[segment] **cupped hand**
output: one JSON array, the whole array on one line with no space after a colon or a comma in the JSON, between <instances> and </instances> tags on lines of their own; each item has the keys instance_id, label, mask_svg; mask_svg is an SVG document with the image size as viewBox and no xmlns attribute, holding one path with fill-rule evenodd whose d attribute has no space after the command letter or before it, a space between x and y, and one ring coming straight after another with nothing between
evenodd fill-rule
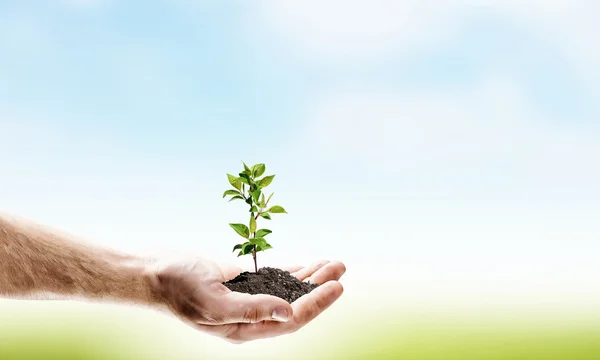
<instances>
[{"instance_id":1,"label":"cupped hand","mask_svg":"<svg viewBox=\"0 0 600 360\"><path fill-rule=\"evenodd\" d=\"M332 304L342 295L343 287L338 281L345 272L345 266L340 262L321 261L306 267L298 266L285 269L300 280L320 284L318 288L303 296L291 304L280 298L268 295L253 295L229 291L222 283L237 276L242 270L236 267L218 264L204 259L194 259L163 264L154 264L149 274L153 290L170 311L186 323L199 330L225 339L231 342L240 343L253 340L278 336L295 332L315 318Z\"/></svg>"}]
</instances>

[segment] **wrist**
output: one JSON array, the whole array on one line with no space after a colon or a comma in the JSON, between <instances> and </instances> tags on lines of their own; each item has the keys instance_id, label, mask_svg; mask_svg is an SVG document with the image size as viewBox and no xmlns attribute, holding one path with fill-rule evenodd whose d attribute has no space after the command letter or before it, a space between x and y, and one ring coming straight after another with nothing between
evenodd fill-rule
<instances>
[{"instance_id":1,"label":"wrist","mask_svg":"<svg viewBox=\"0 0 600 360\"><path fill-rule=\"evenodd\" d=\"M131 288L130 299L137 304L148 306L162 310L166 307L166 302L159 289L157 275L157 259L146 257L140 257L124 256L117 260L118 266L121 272L128 278L131 283Z\"/></svg>"}]
</instances>

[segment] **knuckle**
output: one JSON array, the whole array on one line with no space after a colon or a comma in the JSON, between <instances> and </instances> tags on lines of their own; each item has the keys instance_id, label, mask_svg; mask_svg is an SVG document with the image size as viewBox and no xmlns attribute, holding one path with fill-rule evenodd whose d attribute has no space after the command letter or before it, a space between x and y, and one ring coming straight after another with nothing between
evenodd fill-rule
<instances>
[{"instance_id":1,"label":"knuckle","mask_svg":"<svg viewBox=\"0 0 600 360\"><path fill-rule=\"evenodd\" d=\"M316 265L321 267L326 265L331 261L327 260L321 260L317 262Z\"/></svg>"},{"instance_id":2,"label":"knuckle","mask_svg":"<svg viewBox=\"0 0 600 360\"><path fill-rule=\"evenodd\" d=\"M260 318L260 313L258 307L251 307L246 310L244 314L243 321L249 323L254 323L259 322Z\"/></svg>"},{"instance_id":3,"label":"knuckle","mask_svg":"<svg viewBox=\"0 0 600 360\"><path fill-rule=\"evenodd\" d=\"M321 311L321 309L319 305L316 301L312 301L300 317L299 322L299 323L303 325L309 322L313 319L318 316Z\"/></svg>"},{"instance_id":4,"label":"knuckle","mask_svg":"<svg viewBox=\"0 0 600 360\"><path fill-rule=\"evenodd\" d=\"M305 324L309 322L318 316L320 312L320 309L316 307L310 310L306 315L303 320L302 323Z\"/></svg>"}]
</instances>

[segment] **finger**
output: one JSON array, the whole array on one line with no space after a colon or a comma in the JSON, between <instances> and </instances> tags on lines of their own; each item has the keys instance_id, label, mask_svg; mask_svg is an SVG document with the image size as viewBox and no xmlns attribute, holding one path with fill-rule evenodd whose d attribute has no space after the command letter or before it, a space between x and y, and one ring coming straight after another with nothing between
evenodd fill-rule
<instances>
[{"instance_id":1,"label":"finger","mask_svg":"<svg viewBox=\"0 0 600 360\"><path fill-rule=\"evenodd\" d=\"M227 264L224 264L219 266L224 279L226 281L230 280L234 278L242 272L242 269L238 267Z\"/></svg>"},{"instance_id":2,"label":"finger","mask_svg":"<svg viewBox=\"0 0 600 360\"><path fill-rule=\"evenodd\" d=\"M282 269L282 270L290 272L292 274L299 271L300 270L304 268L305 267L298 265L294 265L296 266L288 266L280 268Z\"/></svg>"},{"instance_id":3,"label":"finger","mask_svg":"<svg viewBox=\"0 0 600 360\"><path fill-rule=\"evenodd\" d=\"M338 281L328 281L311 292L307 295L300 298L295 302L292 305L294 313L293 320L290 325L292 325L294 331L302 327L311 321L328 308L343 294L343 287Z\"/></svg>"},{"instance_id":4,"label":"finger","mask_svg":"<svg viewBox=\"0 0 600 360\"><path fill-rule=\"evenodd\" d=\"M278 336L294 332L306 325L334 303L343 294L343 287L338 281L329 281L296 301L292 305L294 312L293 318L288 323L279 323L268 321L252 324L239 324L239 327L234 332L229 335L229 339L236 341L247 341Z\"/></svg>"},{"instance_id":5,"label":"finger","mask_svg":"<svg viewBox=\"0 0 600 360\"><path fill-rule=\"evenodd\" d=\"M322 267L314 273L309 277L304 280L309 282L313 284L322 284L328 281L333 280L339 280L344 273L346 272L346 268L344 264L338 261L332 261Z\"/></svg>"},{"instance_id":6,"label":"finger","mask_svg":"<svg viewBox=\"0 0 600 360\"><path fill-rule=\"evenodd\" d=\"M218 317L220 324L243 323L255 323L266 320L285 322L293 318L293 308L288 302L278 297L266 295L253 295L236 292L230 292L216 298L210 310L221 315ZM213 323L208 325L215 325Z\"/></svg>"},{"instance_id":7,"label":"finger","mask_svg":"<svg viewBox=\"0 0 600 360\"><path fill-rule=\"evenodd\" d=\"M318 270L330 262L327 260L323 260L312 264L293 273L291 274L300 280L301 281L309 277Z\"/></svg>"}]
</instances>

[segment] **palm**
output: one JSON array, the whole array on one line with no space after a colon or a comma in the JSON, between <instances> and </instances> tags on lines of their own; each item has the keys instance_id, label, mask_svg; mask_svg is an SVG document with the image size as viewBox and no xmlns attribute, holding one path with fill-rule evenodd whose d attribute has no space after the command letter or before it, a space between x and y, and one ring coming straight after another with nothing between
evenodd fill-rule
<instances>
[{"instance_id":1,"label":"palm","mask_svg":"<svg viewBox=\"0 0 600 360\"><path fill-rule=\"evenodd\" d=\"M219 336L236 343L265 338L291 333L302 327L319 315L341 296L343 289L338 281L345 271L345 266L339 262L322 261L306 267L300 266L285 268L300 280L321 284L321 286L291 304L293 315L288 322L281 322L266 320L252 321L252 319L245 319L241 321L221 322L207 322L201 319L194 321L186 321L191 325L200 330ZM238 267L210 262L204 262L201 271L211 274L205 277L205 287L210 293L201 296L215 299L222 304L225 303L225 299L235 299L238 307L249 301L274 301L273 297L265 295L253 295L233 293L221 283L237 276L243 270Z\"/></svg>"}]
</instances>

